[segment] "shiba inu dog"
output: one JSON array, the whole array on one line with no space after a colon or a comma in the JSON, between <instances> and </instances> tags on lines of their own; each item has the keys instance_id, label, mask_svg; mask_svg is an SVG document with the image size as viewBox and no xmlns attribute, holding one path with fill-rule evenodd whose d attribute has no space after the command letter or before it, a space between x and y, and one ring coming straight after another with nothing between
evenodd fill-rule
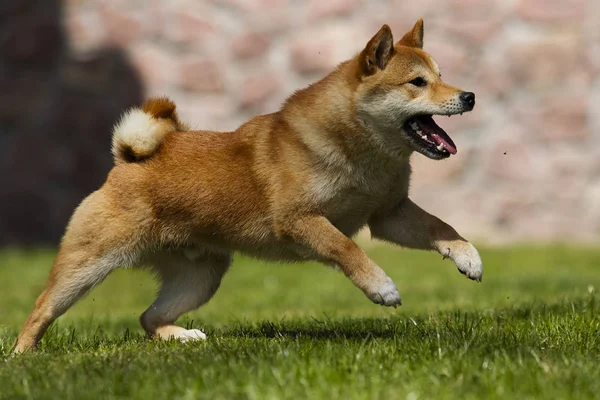
<instances>
[{"instance_id":1,"label":"shiba inu dog","mask_svg":"<svg viewBox=\"0 0 600 400\"><path fill-rule=\"evenodd\" d=\"M80 203L70 220L47 283L15 344L15 353L34 349L50 324L117 267L146 266L154 269L162 283L156 300L139 318L149 336L166 339L194 340L206 337L199 329L187 330L174 324L181 315L206 303L215 294L236 250L263 259L287 261L315 260L340 269L373 303L394 307L402 303L396 285L374 261L350 238L366 225L374 237L409 248L435 250L454 261L459 271L472 280L481 281L482 263L476 248L445 223L416 206L408 196L410 171L409 158L414 151L436 160L456 155L457 147L449 136L434 121L432 115L453 115L473 110L475 95L442 82L436 61L423 50L423 20L419 22L395 44L390 28L385 24L355 57L340 64L330 75L291 96L278 112L253 118L233 132L190 131L178 118L174 104L166 98L150 99L142 107L128 110L113 130L113 151L115 164L103 186Z\"/></svg>"}]
</instances>

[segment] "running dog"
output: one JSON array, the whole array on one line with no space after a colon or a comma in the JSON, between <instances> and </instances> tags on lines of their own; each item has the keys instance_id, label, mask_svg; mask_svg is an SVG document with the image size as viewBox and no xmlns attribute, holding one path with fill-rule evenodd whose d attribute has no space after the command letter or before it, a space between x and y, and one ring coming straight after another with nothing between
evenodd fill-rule
<instances>
[{"instance_id":1,"label":"running dog","mask_svg":"<svg viewBox=\"0 0 600 400\"><path fill-rule=\"evenodd\" d=\"M436 61L423 50L423 20L419 22L395 44L390 28L385 24L356 56L340 64L330 75L289 97L278 112L252 118L233 132L191 131L178 119L174 103L165 98L150 99L140 108L128 109L113 130L114 166L102 187L81 202L70 220L45 288L16 341L14 352L33 350L51 323L117 267L147 266L155 270L162 283L156 300L140 317L141 325L152 338L187 340L205 339L203 332L174 325L179 316L206 303L216 293L236 251L262 259L294 262L312 260L340 269L373 303L394 307L402 303L397 288L384 271L350 238L367 225L374 237L408 248L435 250L454 261L459 271L474 281L482 281L482 262L475 247L444 222L420 208L409 199L410 155L415 152L439 161L457 153L457 147L447 133L434 122L433 115L453 115L473 110L476 95L443 82Z\"/></svg>"}]
</instances>

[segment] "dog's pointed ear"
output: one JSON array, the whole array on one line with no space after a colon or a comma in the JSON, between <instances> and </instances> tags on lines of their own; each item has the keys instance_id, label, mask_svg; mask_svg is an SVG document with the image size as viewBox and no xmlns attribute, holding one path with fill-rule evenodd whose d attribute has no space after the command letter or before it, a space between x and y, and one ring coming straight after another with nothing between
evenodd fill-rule
<instances>
[{"instance_id":1,"label":"dog's pointed ear","mask_svg":"<svg viewBox=\"0 0 600 400\"><path fill-rule=\"evenodd\" d=\"M360 60L359 60L362 71L365 75L371 75L378 71L385 69L385 68L395 52L392 33L390 27L387 25L383 25L382 27L367 44L363 51L360 54Z\"/></svg>"},{"instance_id":2,"label":"dog's pointed ear","mask_svg":"<svg viewBox=\"0 0 600 400\"><path fill-rule=\"evenodd\" d=\"M423 49L423 39L424 31L423 20L421 17L415 24L413 28L402 37L398 44L409 47L413 47Z\"/></svg>"}]
</instances>

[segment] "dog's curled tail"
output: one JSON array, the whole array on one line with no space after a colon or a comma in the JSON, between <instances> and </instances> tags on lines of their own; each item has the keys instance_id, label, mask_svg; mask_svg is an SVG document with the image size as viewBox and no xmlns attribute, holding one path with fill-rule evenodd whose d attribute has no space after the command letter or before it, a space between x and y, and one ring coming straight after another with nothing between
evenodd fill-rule
<instances>
[{"instance_id":1,"label":"dog's curled tail","mask_svg":"<svg viewBox=\"0 0 600 400\"><path fill-rule=\"evenodd\" d=\"M186 126L179 121L174 102L165 97L147 99L141 108L133 108L125 112L113 129L112 152L116 163L128 163L143 160L153 155L167 134L176 131L188 130Z\"/></svg>"}]
</instances>

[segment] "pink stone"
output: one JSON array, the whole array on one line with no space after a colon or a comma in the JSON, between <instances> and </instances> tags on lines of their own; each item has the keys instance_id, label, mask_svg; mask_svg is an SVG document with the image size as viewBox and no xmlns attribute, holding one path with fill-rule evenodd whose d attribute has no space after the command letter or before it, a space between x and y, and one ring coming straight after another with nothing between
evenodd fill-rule
<instances>
[{"instance_id":1,"label":"pink stone","mask_svg":"<svg viewBox=\"0 0 600 400\"><path fill-rule=\"evenodd\" d=\"M475 81L478 86L478 90L475 91L478 99L484 96L492 100L495 98L503 98L510 95L513 92L515 83L513 78L509 73L506 64L495 59L490 61L485 60L480 64L480 68L475 73Z\"/></svg>"},{"instance_id":2,"label":"pink stone","mask_svg":"<svg viewBox=\"0 0 600 400\"><path fill-rule=\"evenodd\" d=\"M588 61L593 68L596 74L600 74L600 31L598 28L600 25L600 2L592 0L589 0L586 9L586 13L584 23L580 32L582 45L584 46Z\"/></svg>"},{"instance_id":3,"label":"pink stone","mask_svg":"<svg viewBox=\"0 0 600 400\"><path fill-rule=\"evenodd\" d=\"M321 73L330 72L333 67L341 60L335 60L335 57L333 48L334 44L328 41L316 41L311 38L302 38L291 45L291 63L294 70L302 74Z\"/></svg>"},{"instance_id":4,"label":"pink stone","mask_svg":"<svg viewBox=\"0 0 600 400\"><path fill-rule=\"evenodd\" d=\"M133 64L140 73L143 80L147 86L160 85L167 83L174 83L178 81L176 65L173 59L159 47L148 45L134 47L131 52L130 57Z\"/></svg>"},{"instance_id":5,"label":"pink stone","mask_svg":"<svg viewBox=\"0 0 600 400\"><path fill-rule=\"evenodd\" d=\"M265 73L247 78L243 83L241 96L240 100L240 104L243 108L260 106L263 103L273 94L279 90L280 86L273 73L265 72Z\"/></svg>"},{"instance_id":6,"label":"pink stone","mask_svg":"<svg viewBox=\"0 0 600 400\"><path fill-rule=\"evenodd\" d=\"M180 10L168 15L166 25L167 28L163 34L175 43L190 43L198 41L209 40L213 39L216 32L214 24L210 22L209 18L210 14L207 12L203 15L198 15L198 12L193 13Z\"/></svg>"},{"instance_id":7,"label":"pink stone","mask_svg":"<svg viewBox=\"0 0 600 400\"><path fill-rule=\"evenodd\" d=\"M187 123L193 130L208 130L227 131L235 128L237 126L224 123L219 123L220 120L226 121L230 120L235 110L235 105L229 96L224 93L204 93L200 96L192 92L175 92L168 94L176 104L178 113L181 119ZM156 95L162 95L165 93L156 92Z\"/></svg>"},{"instance_id":8,"label":"pink stone","mask_svg":"<svg viewBox=\"0 0 600 400\"><path fill-rule=\"evenodd\" d=\"M472 21L479 20L492 21L506 17L512 10L506 1L500 0L449 0L448 9L454 16L453 21L455 25L461 25L465 20Z\"/></svg>"},{"instance_id":9,"label":"pink stone","mask_svg":"<svg viewBox=\"0 0 600 400\"><path fill-rule=\"evenodd\" d=\"M532 89L544 89L554 87L559 83L568 87L576 81L586 80L588 74L584 55L577 44L577 38L572 36L555 37L546 41L515 44L508 49L504 59L508 66L508 72L514 82Z\"/></svg>"},{"instance_id":10,"label":"pink stone","mask_svg":"<svg viewBox=\"0 0 600 400\"><path fill-rule=\"evenodd\" d=\"M269 42L265 34L254 32L249 32L241 35L234 39L232 43L232 50L235 56L242 59L257 57L265 53L269 47Z\"/></svg>"},{"instance_id":11,"label":"pink stone","mask_svg":"<svg viewBox=\"0 0 600 400\"><path fill-rule=\"evenodd\" d=\"M425 45L427 52L431 54L438 64L442 74L442 78L450 83L458 76L469 74L473 71L473 63L472 56L467 50L465 46L458 42L440 38L435 39Z\"/></svg>"},{"instance_id":12,"label":"pink stone","mask_svg":"<svg viewBox=\"0 0 600 400\"><path fill-rule=\"evenodd\" d=\"M222 70L222 65L214 61L205 59L188 59L181 62L179 67L180 73L180 85L183 89L199 92L220 92L224 90L224 86Z\"/></svg>"},{"instance_id":13,"label":"pink stone","mask_svg":"<svg viewBox=\"0 0 600 400\"><path fill-rule=\"evenodd\" d=\"M590 92L585 90L573 90L569 92L563 92L560 96L552 95L547 95L535 100L525 101L516 98L508 108L508 114L513 122L517 123L522 130L525 137L530 138L542 143L546 146L561 143L575 144L585 142L590 136L589 113Z\"/></svg>"},{"instance_id":14,"label":"pink stone","mask_svg":"<svg viewBox=\"0 0 600 400\"><path fill-rule=\"evenodd\" d=\"M438 125L448 133L453 139L457 139L464 131L478 127L485 122L484 117L484 110L482 110L485 106L476 92L476 105L473 111L459 115L455 115L450 117L442 116L434 116L434 119ZM461 143L457 143L460 152ZM471 88L464 87L465 90L471 90Z\"/></svg>"},{"instance_id":15,"label":"pink stone","mask_svg":"<svg viewBox=\"0 0 600 400\"><path fill-rule=\"evenodd\" d=\"M311 19L318 19L328 17L336 17L347 16L353 13L361 0L330 0L326 1L320 0L311 0L308 5L308 17Z\"/></svg>"},{"instance_id":16,"label":"pink stone","mask_svg":"<svg viewBox=\"0 0 600 400\"><path fill-rule=\"evenodd\" d=\"M100 15L107 32L109 41L118 45L126 45L139 37L142 33L142 28L140 20L130 12L108 6L104 6L100 8Z\"/></svg>"},{"instance_id":17,"label":"pink stone","mask_svg":"<svg viewBox=\"0 0 600 400\"><path fill-rule=\"evenodd\" d=\"M297 27L301 17L289 5L282 1L273 1L272 4L262 4L259 8L248 11L240 12L239 25L252 31L259 31L264 34L273 35L280 35L286 38L292 28Z\"/></svg>"},{"instance_id":18,"label":"pink stone","mask_svg":"<svg viewBox=\"0 0 600 400\"><path fill-rule=\"evenodd\" d=\"M542 166L535 162L536 158L536 149L531 146L523 144L527 138L527 132L514 125L507 125L499 132L494 136L498 138L486 146L486 154L482 159L482 165L478 166L483 169L486 181L493 182L495 186L500 182L506 181L518 182L523 185L531 184L537 180L543 175Z\"/></svg>"},{"instance_id":19,"label":"pink stone","mask_svg":"<svg viewBox=\"0 0 600 400\"><path fill-rule=\"evenodd\" d=\"M210 0L215 4L222 6L232 7L244 12L268 11L270 9L281 7L289 7L288 0Z\"/></svg>"},{"instance_id":20,"label":"pink stone","mask_svg":"<svg viewBox=\"0 0 600 400\"><path fill-rule=\"evenodd\" d=\"M465 38L477 46L485 46L488 40L500 31L503 23L503 20L499 18L468 20L464 20L459 17L460 23L453 22L449 23L445 23L443 22L438 25L439 28L443 28L446 32Z\"/></svg>"},{"instance_id":21,"label":"pink stone","mask_svg":"<svg viewBox=\"0 0 600 400\"><path fill-rule=\"evenodd\" d=\"M441 2L438 0L424 0L414 1L409 3L404 0L394 0L388 13L380 16L378 16L388 23L397 39L400 39L406 32L410 30L419 18L423 18L425 23L425 30L430 29L434 19L437 21L437 15L447 15L448 9L447 2Z\"/></svg>"},{"instance_id":22,"label":"pink stone","mask_svg":"<svg viewBox=\"0 0 600 400\"><path fill-rule=\"evenodd\" d=\"M293 37L289 39L290 45L285 47L290 50L291 64L292 69L301 74L325 74L330 72L341 62L347 60L363 48L368 41L377 31L367 32L364 26L357 26L348 21L341 21L333 25L326 24L316 26L295 32Z\"/></svg>"},{"instance_id":23,"label":"pink stone","mask_svg":"<svg viewBox=\"0 0 600 400\"><path fill-rule=\"evenodd\" d=\"M150 39L165 37L166 24L169 7L163 2L159 0L155 0L153 1L147 1L144 5L144 7L137 10L142 24L143 35L144 39Z\"/></svg>"},{"instance_id":24,"label":"pink stone","mask_svg":"<svg viewBox=\"0 0 600 400\"><path fill-rule=\"evenodd\" d=\"M536 214L535 202L525 196L514 196L508 188L505 188L499 197L495 202L495 212L493 217L495 224L501 228L509 230L515 230L519 229L517 226L521 220L526 219Z\"/></svg>"},{"instance_id":25,"label":"pink stone","mask_svg":"<svg viewBox=\"0 0 600 400\"><path fill-rule=\"evenodd\" d=\"M432 187L438 184L446 185L451 184L463 174L472 154L472 149L465 145L463 149L458 144L459 153L445 160L438 161L429 159L421 154L414 153L411 159L411 165L413 172L413 176L411 180L413 187L417 190L426 187Z\"/></svg>"},{"instance_id":26,"label":"pink stone","mask_svg":"<svg viewBox=\"0 0 600 400\"><path fill-rule=\"evenodd\" d=\"M585 11L585 0L520 0L517 5L516 10L519 15L528 20L546 22L559 22L582 23Z\"/></svg>"},{"instance_id":27,"label":"pink stone","mask_svg":"<svg viewBox=\"0 0 600 400\"><path fill-rule=\"evenodd\" d=\"M541 108L535 117L534 121L538 122L538 126L533 133L546 140L560 140L568 142L580 142L588 138L590 133L588 127L588 96L583 95L575 97L567 96L561 96L546 98Z\"/></svg>"}]
</instances>

